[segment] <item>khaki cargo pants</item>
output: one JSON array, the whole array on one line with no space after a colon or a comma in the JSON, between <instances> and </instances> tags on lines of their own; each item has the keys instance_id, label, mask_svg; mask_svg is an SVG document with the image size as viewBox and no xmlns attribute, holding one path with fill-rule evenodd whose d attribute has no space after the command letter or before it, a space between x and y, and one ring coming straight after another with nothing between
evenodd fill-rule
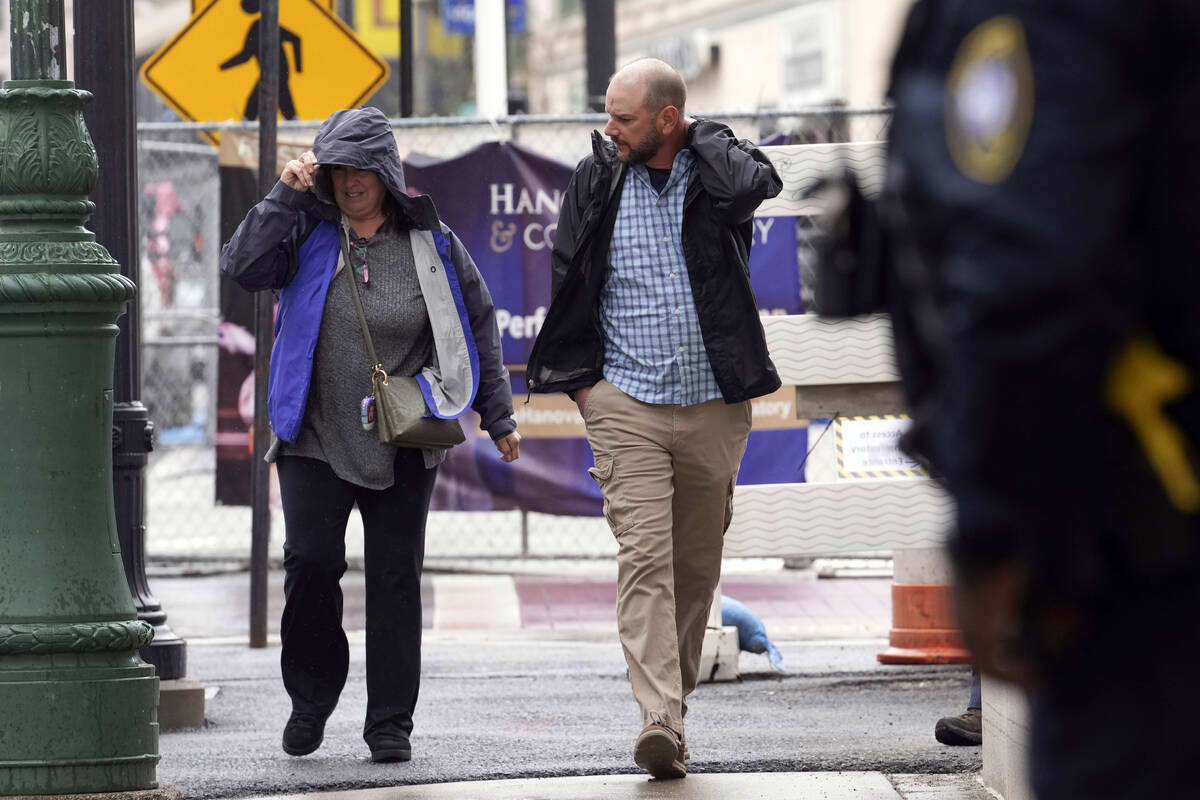
<instances>
[{"instance_id":1,"label":"khaki cargo pants","mask_svg":"<svg viewBox=\"0 0 1200 800\"><path fill-rule=\"evenodd\" d=\"M589 393L583 413L596 465L589 471L603 491L605 516L619 544L617 613L619 633L629 670L634 695L642 711L643 724L664 724L682 735L687 697L697 685L701 650L710 607L720 575L724 533L731 519L733 489L751 425L751 403L726 404L721 398L692 406L649 404L636 400L603 379Z\"/></svg>"}]
</instances>

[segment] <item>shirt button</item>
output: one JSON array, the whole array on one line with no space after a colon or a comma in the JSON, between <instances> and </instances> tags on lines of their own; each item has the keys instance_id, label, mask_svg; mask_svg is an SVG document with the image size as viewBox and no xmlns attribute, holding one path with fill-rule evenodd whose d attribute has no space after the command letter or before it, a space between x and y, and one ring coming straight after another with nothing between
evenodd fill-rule
<instances>
[{"instance_id":1,"label":"shirt button","mask_svg":"<svg viewBox=\"0 0 1200 800\"><path fill-rule=\"evenodd\" d=\"M675 278L676 276L677 275L673 272L672 272L670 273L669 274L669 278Z\"/></svg>"},{"instance_id":2,"label":"shirt button","mask_svg":"<svg viewBox=\"0 0 1200 800\"><path fill-rule=\"evenodd\" d=\"M685 349L683 346L679 346L681 347L678 347L678 352L682 352L681 353L685 351Z\"/></svg>"},{"instance_id":3,"label":"shirt button","mask_svg":"<svg viewBox=\"0 0 1200 800\"><path fill-rule=\"evenodd\" d=\"M675 308L673 313L677 314L677 315L681 313L681 309L679 308Z\"/></svg>"},{"instance_id":4,"label":"shirt button","mask_svg":"<svg viewBox=\"0 0 1200 800\"><path fill-rule=\"evenodd\" d=\"M663 237L662 241L665 243L669 241L668 237Z\"/></svg>"}]
</instances>

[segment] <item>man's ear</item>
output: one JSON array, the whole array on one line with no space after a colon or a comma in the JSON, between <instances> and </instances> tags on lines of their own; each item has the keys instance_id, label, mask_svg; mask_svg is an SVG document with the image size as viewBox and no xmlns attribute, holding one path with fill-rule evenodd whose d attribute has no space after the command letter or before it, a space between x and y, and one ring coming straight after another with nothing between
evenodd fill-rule
<instances>
[{"instance_id":1,"label":"man's ear","mask_svg":"<svg viewBox=\"0 0 1200 800\"><path fill-rule=\"evenodd\" d=\"M679 124L681 117L679 110L672 105L668 105L659 112L658 118L660 132L664 135L672 133Z\"/></svg>"}]
</instances>

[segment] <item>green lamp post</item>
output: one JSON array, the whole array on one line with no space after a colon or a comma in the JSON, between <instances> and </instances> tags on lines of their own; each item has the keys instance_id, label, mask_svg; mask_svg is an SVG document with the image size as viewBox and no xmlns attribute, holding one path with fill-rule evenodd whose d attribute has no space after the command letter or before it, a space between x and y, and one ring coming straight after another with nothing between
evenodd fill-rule
<instances>
[{"instance_id":1,"label":"green lamp post","mask_svg":"<svg viewBox=\"0 0 1200 800\"><path fill-rule=\"evenodd\" d=\"M138 619L124 574L115 525L112 479L112 394L116 321L136 289L83 224L95 207L87 199L98 177L97 158L81 112L90 95L66 79L63 0L10 0L12 78L0 90L0 422L0 726L0 795L92 793L156 789L158 678L137 654L152 639L152 627Z\"/></svg>"}]
</instances>

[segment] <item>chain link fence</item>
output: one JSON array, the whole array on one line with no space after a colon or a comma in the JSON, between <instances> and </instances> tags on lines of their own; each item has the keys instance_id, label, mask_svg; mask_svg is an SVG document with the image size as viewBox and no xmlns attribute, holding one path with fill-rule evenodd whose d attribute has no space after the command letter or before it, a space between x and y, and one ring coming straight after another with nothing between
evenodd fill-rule
<instances>
[{"instance_id":1,"label":"chain link fence","mask_svg":"<svg viewBox=\"0 0 1200 800\"><path fill-rule=\"evenodd\" d=\"M221 314L219 277L221 181L215 137L230 131L256 131L254 123L230 123L217 126L181 123L143 123L138 125L138 163L140 182L140 303L143 320L143 398L158 432L146 475L147 555L154 560L247 560L250 546L250 507L220 503L216 487L218 445L226 446L216 425ZM566 517L520 512L434 512L429 517L426 554L429 559L599 557L615 554L617 548L602 518ZM541 155L572 165L590 151L590 133L606 124L605 114L558 117L514 116L493 121L458 118L398 119L393 121L401 153L407 160L451 158L489 141L513 141ZM727 122L739 136L764 144L876 141L885 138L890 116L886 108L833 108L702 115ZM307 147L316 131L316 123L281 122L278 141ZM354 513L347 534L347 556L352 562L362 557L362 528ZM271 554L280 555L284 524L273 492Z\"/></svg>"}]
</instances>

